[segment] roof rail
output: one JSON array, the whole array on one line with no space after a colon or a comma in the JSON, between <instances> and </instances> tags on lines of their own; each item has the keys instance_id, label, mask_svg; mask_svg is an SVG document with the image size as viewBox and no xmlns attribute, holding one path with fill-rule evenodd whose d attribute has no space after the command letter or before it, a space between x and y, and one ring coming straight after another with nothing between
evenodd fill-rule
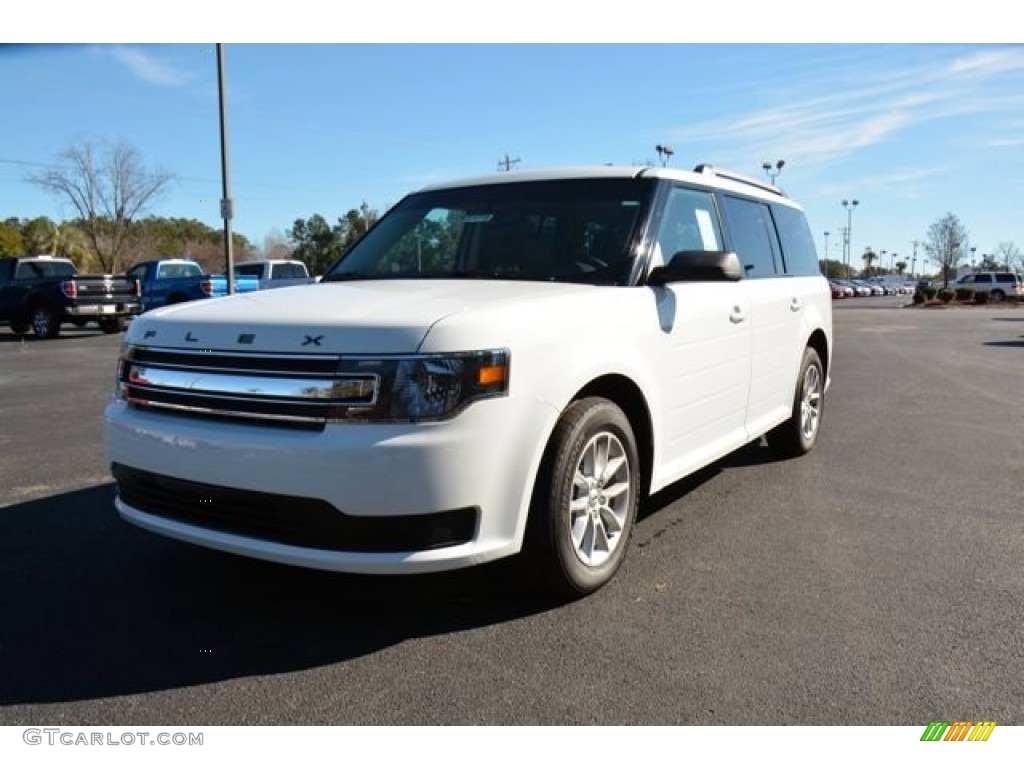
<instances>
[{"instance_id":1,"label":"roof rail","mask_svg":"<svg viewBox=\"0 0 1024 768\"><path fill-rule=\"evenodd\" d=\"M710 164L703 163L696 166L693 172L703 174L711 175L730 180L750 185L762 190L776 194L780 196L785 196L784 192L778 187L755 177L735 172L717 168Z\"/></svg>"}]
</instances>

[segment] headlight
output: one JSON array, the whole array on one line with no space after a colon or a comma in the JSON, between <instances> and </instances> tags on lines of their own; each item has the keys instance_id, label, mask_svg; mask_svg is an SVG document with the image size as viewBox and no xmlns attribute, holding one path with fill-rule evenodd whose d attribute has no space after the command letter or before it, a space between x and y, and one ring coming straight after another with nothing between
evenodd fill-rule
<instances>
[{"instance_id":1,"label":"headlight","mask_svg":"<svg viewBox=\"0 0 1024 768\"><path fill-rule=\"evenodd\" d=\"M409 421L436 420L450 417L473 401L507 394L509 385L509 356L506 350L416 356L405 358L364 360L342 357L338 374L377 374L380 382L378 396L372 407L347 407L341 421Z\"/></svg>"}]
</instances>

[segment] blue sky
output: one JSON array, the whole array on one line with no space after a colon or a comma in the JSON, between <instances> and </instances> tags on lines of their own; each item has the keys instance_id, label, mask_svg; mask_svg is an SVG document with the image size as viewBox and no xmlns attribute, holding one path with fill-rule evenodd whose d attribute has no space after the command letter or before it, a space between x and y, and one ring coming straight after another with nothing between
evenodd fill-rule
<instances>
[{"instance_id":1,"label":"blue sky","mask_svg":"<svg viewBox=\"0 0 1024 768\"><path fill-rule=\"evenodd\" d=\"M520 168L585 163L656 162L655 144L673 145L672 165L686 169L705 161L760 176L763 161L786 160L777 183L805 206L822 256L828 230L830 258L840 256L838 230L846 224L843 198L861 201L853 216L853 254L868 246L910 257L913 240L925 240L928 225L949 211L959 215L980 255L1009 240L1024 248L1024 225L1019 202L1024 195L1024 46L999 44L641 44L229 44L227 48L234 228L259 245L270 232L285 233L295 219L319 212L332 221L363 201L382 211L407 192L432 181L491 172L506 152L521 159ZM174 185L150 208L154 214L195 218L219 227L220 166L214 45L190 44L19 45L0 48L0 103L7 105L0 145L0 216L71 218L71 209L24 181L25 175L55 162L60 150L75 140L125 140L137 148L147 164L176 174Z\"/></svg>"}]
</instances>

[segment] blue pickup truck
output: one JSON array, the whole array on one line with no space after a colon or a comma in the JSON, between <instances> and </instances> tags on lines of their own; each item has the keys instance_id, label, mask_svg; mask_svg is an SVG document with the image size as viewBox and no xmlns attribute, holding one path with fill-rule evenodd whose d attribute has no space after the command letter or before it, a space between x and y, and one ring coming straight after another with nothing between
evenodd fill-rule
<instances>
[{"instance_id":1,"label":"blue pickup truck","mask_svg":"<svg viewBox=\"0 0 1024 768\"><path fill-rule=\"evenodd\" d=\"M141 294L142 310L146 311L167 305L200 299L227 295L227 277L208 275L198 263L185 259L161 259L142 262L129 269L126 276L139 280ZM259 280L236 275L235 288L238 293L259 290Z\"/></svg>"}]
</instances>

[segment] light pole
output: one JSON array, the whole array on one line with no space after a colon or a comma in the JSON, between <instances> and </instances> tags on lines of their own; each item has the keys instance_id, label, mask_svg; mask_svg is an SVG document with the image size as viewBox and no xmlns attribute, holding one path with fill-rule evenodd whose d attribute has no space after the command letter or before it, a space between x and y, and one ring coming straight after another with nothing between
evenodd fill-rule
<instances>
[{"instance_id":1,"label":"light pole","mask_svg":"<svg viewBox=\"0 0 1024 768\"><path fill-rule=\"evenodd\" d=\"M884 256L889 252L883 248L879 253L879 270L884 270Z\"/></svg>"},{"instance_id":2,"label":"light pole","mask_svg":"<svg viewBox=\"0 0 1024 768\"><path fill-rule=\"evenodd\" d=\"M849 263L852 259L852 215L853 211L859 204L859 200L853 199L852 201L848 200L843 200L842 205L847 210L848 222L846 230L846 249L845 249L847 265L847 270L849 273Z\"/></svg>"},{"instance_id":3,"label":"light pole","mask_svg":"<svg viewBox=\"0 0 1024 768\"><path fill-rule=\"evenodd\" d=\"M765 170L770 182L774 185L775 181L785 164L785 161L780 159L773 166L771 162L766 161L762 164L762 168Z\"/></svg>"},{"instance_id":4,"label":"light pole","mask_svg":"<svg viewBox=\"0 0 1024 768\"><path fill-rule=\"evenodd\" d=\"M895 251L890 254L891 259L890 268L890 275L896 266L898 255Z\"/></svg>"},{"instance_id":5,"label":"light pole","mask_svg":"<svg viewBox=\"0 0 1024 768\"><path fill-rule=\"evenodd\" d=\"M971 269L973 273L975 269L975 259L977 247L970 247L971 257ZM984 258L984 253L983 256Z\"/></svg>"},{"instance_id":6,"label":"light pole","mask_svg":"<svg viewBox=\"0 0 1024 768\"><path fill-rule=\"evenodd\" d=\"M662 167L666 167L668 160L674 154L674 150L673 146L657 144L656 149L662 164Z\"/></svg>"},{"instance_id":7,"label":"light pole","mask_svg":"<svg viewBox=\"0 0 1024 768\"><path fill-rule=\"evenodd\" d=\"M216 44L217 58L220 130L222 176L222 197L220 202L221 214L224 224L224 240L227 290L228 294L235 294L235 284L232 229L233 203L231 196L228 132L227 100L224 45Z\"/></svg>"},{"instance_id":8,"label":"light pole","mask_svg":"<svg viewBox=\"0 0 1024 768\"><path fill-rule=\"evenodd\" d=\"M827 260L828 258L828 239L830 234L829 231L824 231L824 259Z\"/></svg>"}]
</instances>

